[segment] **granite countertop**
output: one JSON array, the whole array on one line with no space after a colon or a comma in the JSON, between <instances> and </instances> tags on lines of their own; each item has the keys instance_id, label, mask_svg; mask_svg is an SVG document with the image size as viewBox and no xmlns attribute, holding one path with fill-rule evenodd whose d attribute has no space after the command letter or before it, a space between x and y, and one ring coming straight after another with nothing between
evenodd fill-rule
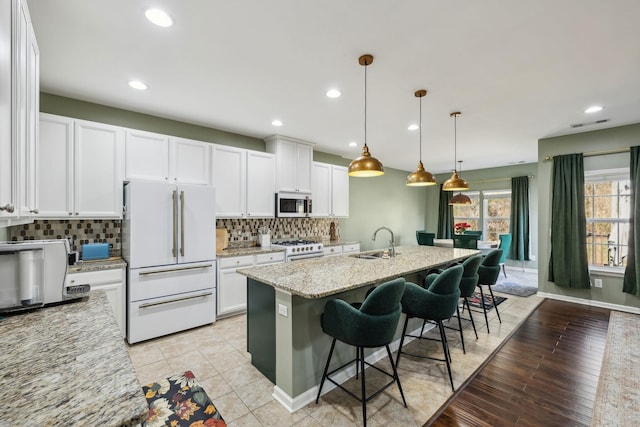
<instances>
[{"instance_id":1,"label":"granite countertop","mask_svg":"<svg viewBox=\"0 0 640 427\"><path fill-rule=\"evenodd\" d=\"M237 269L238 273L281 290L309 299L321 298L366 285L378 283L408 274L433 268L466 258L479 252L475 250L426 246L402 246L397 248L397 257L386 259L362 259L351 256L325 257L288 263ZM364 253L380 251L369 251Z\"/></svg>"},{"instance_id":2,"label":"granite countertop","mask_svg":"<svg viewBox=\"0 0 640 427\"><path fill-rule=\"evenodd\" d=\"M278 252L284 252L284 248L277 248L273 247L265 248L258 246L253 247L231 248L224 249L215 253L217 258L249 255L271 253Z\"/></svg>"},{"instance_id":3,"label":"granite countertop","mask_svg":"<svg viewBox=\"0 0 640 427\"><path fill-rule=\"evenodd\" d=\"M103 260L79 261L77 264L68 266L67 272L70 273L84 272L106 270L113 269L126 268L127 265L124 259L120 257L112 257Z\"/></svg>"},{"instance_id":4,"label":"granite countertop","mask_svg":"<svg viewBox=\"0 0 640 427\"><path fill-rule=\"evenodd\" d=\"M0 379L0 425L74 426L78 425L107 426L133 426L143 422L149 409L114 317L108 303L106 294L101 291L93 291L90 297L74 302L40 309L26 314L12 315L0 320L0 365L3 373Z\"/></svg>"}]
</instances>

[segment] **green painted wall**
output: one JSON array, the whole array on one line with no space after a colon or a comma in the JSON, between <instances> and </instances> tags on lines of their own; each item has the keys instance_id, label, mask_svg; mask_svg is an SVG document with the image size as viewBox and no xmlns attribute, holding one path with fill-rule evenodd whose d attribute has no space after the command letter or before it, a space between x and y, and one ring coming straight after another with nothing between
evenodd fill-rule
<instances>
[{"instance_id":1,"label":"green painted wall","mask_svg":"<svg viewBox=\"0 0 640 427\"><path fill-rule=\"evenodd\" d=\"M174 136L232 146L259 151L265 151L265 145L263 140L205 127L130 111L44 93L40 95L40 111L43 112L119 126Z\"/></svg>"},{"instance_id":2,"label":"green painted wall","mask_svg":"<svg viewBox=\"0 0 640 427\"><path fill-rule=\"evenodd\" d=\"M539 291L576 298L640 308L640 298L622 292L622 276L605 275L595 272L591 273L592 278L603 278L603 288L592 288L588 290L581 290L558 287L553 283L547 281L550 250L549 238L550 228L552 161L544 161L545 157L573 153L584 153L623 148L640 145L640 124L626 126L578 134L538 140L538 168L539 230L538 234L539 244ZM629 167L629 153L585 158L585 170L602 169L617 167Z\"/></svg>"}]
</instances>

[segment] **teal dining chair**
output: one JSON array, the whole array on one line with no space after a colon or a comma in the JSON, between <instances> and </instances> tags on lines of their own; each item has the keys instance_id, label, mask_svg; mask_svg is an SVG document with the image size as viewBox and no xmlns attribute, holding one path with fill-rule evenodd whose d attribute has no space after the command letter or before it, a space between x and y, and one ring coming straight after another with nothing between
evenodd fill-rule
<instances>
[{"instance_id":1,"label":"teal dining chair","mask_svg":"<svg viewBox=\"0 0 640 427\"><path fill-rule=\"evenodd\" d=\"M434 246L435 233L431 233L426 231L427 230L417 230L416 233L416 237L418 245L423 245Z\"/></svg>"},{"instance_id":2,"label":"teal dining chair","mask_svg":"<svg viewBox=\"0 0 640 427\"><path fill-rule=\"evenodd\" d=\"M479 230L465 230L463 234L466 235L474 235L478 236L479 241L482 237L483 231Z\"/></svg>"},{"instance_id":3,"label":"teal dining chair","mask_svg":"<svg viewBox=\"0 0 640 427\"><path fill-rule=\"evenodd\" d=\"M477 249L477 243L479 238L477 235L457 234L452 236L453 243L453 247L456 248L473 249Z\"/></svg>"},{"instance_id":4,"label":"teal dining chair","mask_svg":"<svg viewBox=\"0 0 640 427\"><path fill-rule=\"evenodd\" d=\"M502 250L502 255L499 264L501 267L505 278L507 277L505 267L505 261L511 245L512 238L511 234L500 234L499 237L500 243L498 248Z\"/></svg>"}]
</instances>

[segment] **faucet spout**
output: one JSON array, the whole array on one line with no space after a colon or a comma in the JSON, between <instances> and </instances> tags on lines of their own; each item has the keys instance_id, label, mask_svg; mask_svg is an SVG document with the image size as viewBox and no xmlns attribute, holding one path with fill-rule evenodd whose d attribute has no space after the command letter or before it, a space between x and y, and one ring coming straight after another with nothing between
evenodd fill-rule
<instances>
[{"instance_id":1,"label":"faucet spout","mask_svg":"<svg viewBox=\"0 0 640 427\"><path fill-rule=\"evenodd\" d=\"M387 227L383 226L374 231L372 238L373 242L374 240L375 242L378 231L383 230L385 230L389 232L391 237L390 240L390 244L389 253L390 257L394 257L395 255L395 247L394 234L392 230Z\"/></svg>"}]
</instances>

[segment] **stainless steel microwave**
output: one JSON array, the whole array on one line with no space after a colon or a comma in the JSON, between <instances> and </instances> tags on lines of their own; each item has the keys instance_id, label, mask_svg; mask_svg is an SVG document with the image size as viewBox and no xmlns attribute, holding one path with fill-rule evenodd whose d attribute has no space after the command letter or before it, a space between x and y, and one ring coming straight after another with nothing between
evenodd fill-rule
<instances>
[{"instance_id":1,"label":"stainless steel microwave","mask_svg":"<svg viewBox=\"0 0 640 427\"><path fill-rule=\"evenodd\" d=\"M275 203L276 209L275 216L284 218L291 217L310 217L312 212L312 205L311 194L307 193L289 193L281 192L275 194Z\"/></svg>"}]
</instances>

